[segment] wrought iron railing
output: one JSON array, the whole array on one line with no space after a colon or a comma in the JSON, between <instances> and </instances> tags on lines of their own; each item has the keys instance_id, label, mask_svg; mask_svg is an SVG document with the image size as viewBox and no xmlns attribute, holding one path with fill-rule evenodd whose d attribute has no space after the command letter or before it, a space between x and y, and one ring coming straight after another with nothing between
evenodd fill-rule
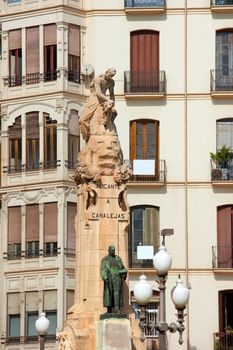
<instances>
[{"instance_id":1,"label":"wrought iron railing","mask_svg":"<svg viewBox=\"0 0 233 350\"><path fill-rule=\"evenodd\" d=\"M22 75L12 75L14 76L9 76L8 79L8 83L9 87L13 87L22 85Z\"/></svg>"},{"instance_id":2,"label":"wrought iron railing","mask_svg":"<svg viewBox=\"0 0 233 350\"><path fill-rule=\"evenodd\" d=\"M212 267L215 268L233 268L233 247L232 245L229 245L225 246L213 246L212 249Z\"/></svg>"},{"instance_id":3,"label":"wrought iron railing","mask_svg":"<svg viewBox=\"0 0 233 350\"><path fill-rule=\"evenodd\" d=\"M211 92L220 91L233 91L233 70L228 70L228 74L223 74L221 70L211 70L210 73L210 88Z\"/></svg>"},{"instance_id":4,"label":"wrought iron railing","mask_svg":"<svg viewBox=\"0 0 233 350\"><path fill-rule=\"evenodd\" d=\"M214 338L214 350L232 350L233 348L233 332L228 332L230 333L224 332L218 332L213 334Z\"/></svg>"},{"instance_id":5,"label":"wrought iron railing","mask_svg":"<svg viewBox=\"0 0 233 350\"><path fill-rule=\"evenodd\" d=\"M17 173L24 172L25 170L25 165L21 164L16 164L18 165L3 166L3 173Z\"/></svg>"},{"instance_id":6,"label":"wrought iron railing","mask_svg":"<svg viewBox=\"0 0 233 350\"><path fill-rule=\"evenodd\" d=\"M166 1L164 0L125 0L125 8L156 8L165 7L166 5Z\"/></svg>"},{"instance_id":7,"label":"wrought iron railing","mask_svg":"<svg viewBox=\"0 0 233 350\"><path fill-rule=\"evenodd\" d=\"M140 94L161 93L165 93L166 91L166 82L165 71L161 71L145 72L138 71L140 72L125 71L124 74L124 92L128 94L135 94L133 93Z\"/></svg>"},{"instance_id":8,"label":"wrought iron railing","mask_svg":"<svg viewBox=\"0 0 233 350\"><path fill-rule=\"evenodd\" d=\"M211 160L211 181L233 181L233 159L229 160L224 166L219 162Z\"/></svg>"},{"instance_id":9,"label":"wrought iron railing","mask_svg":"<svg viewBox=\"0 0 233 350\"><path fill-rule=\"evenodd\" d=\"M78 70L68 70L68 81L71 81L76 83L80 83L80 74Z\"/></svg>"},{"instance_id":10,"label":"wrought iron railing","mask_svg":"<svg viewBox=\"0 0 233 350\"><path fill-rule=\"evenodd\" d=\"M10 251L6 252L3 253L3 259L10 260L16 260L24 258L27 259L34 258L38 258L41 256L46 256L44 257L52 256L56 256L61 253L61 248L56 246L57 245L51 246L50 244L50 247L46 247L46 245L44 249L27 250L23 251L11 252Z\"/></svg>"},{"instance_id":11,"label":"wrought iron railing","mask_svg":"<svg viewBox=\"0 0 233 350\"><path fill-rule=\"evenodd\" d=\"M233 0L211 0L211 6L224 6L233 5Z\"/></svg>"},{"instance_id":12,"label":"wrought iron railing","mask_svg":"<svg viewBox=\"0 0 233 350\"><path fill-rule=\"evenodd\" d=\"M77 161L67 160L65 160L65 166L69 169L76 169L77 165Z\"/></svg>"},{"instance_id":13,"label":"wrought iron railing","mask_svg":"<svg viewBox=\"0 0 233 350\"><path fill-rule=\"evenodd\" d=\"M1 344L16 343L14 344L19 343L21 344L26 343L38 343L38 336L23 336L13 337L7 336L9 337L1 337ZM48 342L54 342L56 339L56 335L45 335L45 341Z\"/></svg>"},{"instance_id":14,"label":"wrought iron railing","mask_svg":"<svg viewBox=\"0 0 233 350\"><path fill-rule=\"evenodd\" d=\"M155 160L155 162L154 173L149 175L145 173L146 174L139 174L141 175L135 174L135 169L133 169L133 161L130 162L131 164L133 174L131 175L130 180L130 181L143 182L166 182L167 173L166 164L165 160Z\"/></svg>"},{"instance_id":15,"label":"wrought iron railing","mask_svg":"<svg viewBox=\"0 0 233 350\"><path fill-rule=\"evenodd\" d=\"M3 173L18 173L22 172L43 170L54 169L61 165L61 160L50 160L52 161L36 162L32 163L15 165L9 166L3 166Z\"/></svg>"},{"instance_id":16,"label":"wrought iron railing","mask_svg":"<svg viewBox=\"0 0 233 350\"><path fill-rule=\"evenodd\" d=\"M61 165L61 160L51 160L49 161L45 161L40 163L40 165L41 169L45 170L46 169L52 169L56 168Z\"/></svg>"},{"instance_id":17,"label":"wrought iron railing","mask_svg":"<svg viewBox=\"0 0 233 350\"><path fill-rule=\"evenodd\" d=\"M42 79L43 78L39 72L37 73L31 73L26 75L26 81L25 81L27 85L30 84L32 84L39 83Z\"/></svg>"},{"instance_id":18,"label":"wrought iron railing","mask_svg":"<svg viewBox=\"0 0 233 350\"><path fill-rule=\"evenodd\" d=\"M52 70L54 71L48 71L44 72L44 73L43 77L45 82L57 80L58 72L57 70Z\"/></svg>"}]
</instances>

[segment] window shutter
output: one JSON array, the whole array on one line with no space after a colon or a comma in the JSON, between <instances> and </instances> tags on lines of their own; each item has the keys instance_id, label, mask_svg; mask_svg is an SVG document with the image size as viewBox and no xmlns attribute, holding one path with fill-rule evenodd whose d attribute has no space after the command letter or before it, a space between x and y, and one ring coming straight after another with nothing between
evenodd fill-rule
<instances>
[{"instance_id":1,"label":"window shutter","mask_svg":"<svg viewBox=\"0 0 233 350\"><path fill-rule=\"evenodd\" d=\"M224 206L222 207L218 207L217 218L218 243L218 262L219 266L217 267L232 267L232 215L232 210L231 206Z\"/></svg>"},{"instance_id":2,"label":"window shutter","mask_svg":"<svg viewBox=\"0 0 233 350\"><path fill-rule=\"evenodd\" d=\"M46 243L53 242L57 242L57 204L56 202L54 203L45 203L44 206L44 242Z\"/></svg>"},{"instance_id":3,"label":"window shutter","mask_svg":"<svg viewBox=\"0 0 233 350\"><path fill-rule=\"evenodd\" d=\"M57 310L57 291L55 290L51 290L47 291L44 291L44 310L48 311L51 310Z\"/></svg>"},{"instance_id":4,"label":"window shutter","mask_svg":"<svg viewBox=\"0 0 233 350\"><path fill-rule=\"evenodd\" d=\"M26 72L27 74L34 73L38 73L39 71L39 27L31 27L26 29Z\"/></svg>"},{"instance_id":5,"label":"window shutter","mask_svg":"<svg viewBox=\"0 0 233 350\"><path fill-rule=\"evenodd\" d=\"M18 49L22 47L22 33L21 29L16 29L18 30L13 30L9 31L9 50L11 50Z\"/></svg>"},{"instance_id":6,"label":"window shutter","mask_svg":"<svg viewBox=\"0 0 233 350\"><path fill-rule=\"evenodd\" d=\"M56 24L49 24L44 26L44 46L56 45L57 43L57 37L56 28L57 30Z\"/></svg>"},{"instance_id":7,"label":"window shutter","mask_svg":"<svg viewBox=\"0 0 233 350\"><path fill-rule=\"evenodd\" d=\"M19 206L15 207L9 207L8 210L8 244L21 243L21 207Z\"/></svg>"},{"instance_id":8,"label":"window shutter","mask_svg":"<svg viewBox=\"0 0 233 350\"><path fill-rule=\"evenodd\" d=\"M39 117L38 112L31 112L26 114L26 138L29 139L39 139Z\"/></svg>"},{"instance_id":9,"label":"window shutter","mask_svg":"<svg viewBox=\"0 0 233 350\"><path fill-rule=\"evenodd\" d=\"M26 208L26 241L29 242L35 241L39 241L39 205L27 205Z\"/></svg>"},{"instance_id":10,"label":"window shutter","mask_svg":"<svg viewBox=\"0 0 233 350\"><path fill-rule=\"evenodd\" d=\"M75 110L71 110L70 113L68 124L68 130L70 134L74 135L79 136L80 133L79 128L79 121L78 112Z\"/></svg>"},{"instance_id":11,"label":"window shutter","mask_svg":"<svg viewBox=\"0 0 233 350\"><path fill-rule=\"evenodd\" d=\"M8 315L15 315L20 314L20 293L10 293L7 295L8 301L7 307L8 309Z\"/></svg>"},{"instance_id":12,"label":"window shutter","mask_svg":"<svg viewBox=\"0 0 233 350\"><path fill-rule=\"evenodd\" d=\"M21 139L22 137L22 131L21 120L21 116L20 116L15 119L15 123L11 126L9 128L9 139Z\"/></svg>"},{"instance_id":13,"label":"window shutter","mask_svg":"<svg viewBox=\"0 0 233 350\"><path fill-rule=\"evenodd\" d=\"M68 53L75 56L80 56L80 27L75 25L70 24L69 26L68 43Z\"/></svg>"},{"instance_id":14,"label":"window shutter","mask_svg":"<svg viewBox=\"0 0 233 350\"><path fill-rule=\"evenodd\" d=\"M77 207L76 203L67 203L67 247L69 252L69 249L75 249L76 243L76 238L75 223L75 219L77 211Z\"/></svg>"},{"instance_id":15,"label":"window shutter","mask_svg":"<svg viewBox=\"0 0 233 350\"><path fill-rule=\"evenodd\" d=\"M67 290L66 293L67 293L67 297L66 301L67 305L67 312L74 303L74 290Z\"/></svg>"},{"instance_id":16,"label":"window shutter","mask_svg":"<svg viewBox=\"0 0 233 350\"><path fill-rule=\"evenodd\" d=\"M26 307L26 312L38 311L38 293L37 291L35 292L26 292L26 302L25 309Z\"/></svg>"}]
</instances>

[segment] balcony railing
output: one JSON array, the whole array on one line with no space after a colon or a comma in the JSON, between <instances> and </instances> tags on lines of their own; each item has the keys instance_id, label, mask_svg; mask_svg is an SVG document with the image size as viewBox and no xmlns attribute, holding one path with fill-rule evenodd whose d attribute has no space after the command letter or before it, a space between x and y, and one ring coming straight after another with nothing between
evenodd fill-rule
<instances>
[{"instance_id":1,"label":"balcony railing","mask_svg":"<svg viewBox=\"0 0 233 350\"><path fill-rule=\"evenodd\" d=\"M151 165L150 163L148 167L148 160L137 160L130 162L132 167L133 173L130 179L130 181L141 182L166 182L166 178L167 174L166 164L165 160L153 160L149 160L149 162L151 161Z\"/></svg>"},{"instance_id":2,"label":"balcony railing","mask_svg":"<svg viewBox=\"0 0 233 350\"><path fill-rule=\"evenodd\" d=\"M69 169L76 169L77 165L77 161L67 160L65 162L65 166Z\"/></svg>"},{"instance_id":3,"label":"balcony railing","mask_svg":"<svg viewBox=\"0 0 233 350\"><path fill-rule=\"evenodd\" d=\"M213 334L214 338L214 350L232 350L233 348L233 333L222 332L218 332Z\"/></svg>"},{"instance_id":4,"label":"balcony railing","mask_svg":"<svg viewBox=\"0 0 233 350\"><path fill-rule=\"evenodd\" d=\"M233 5L233 0L211 0L211 6L226 6Z\"/></svg>"},{"instance_id":5,"label":"balcony railing","mask_svg":"<svg viewBox=\"0 0 233 350\"><path fill-rule=\"evenodd\" d=\"M211 181L233 181L233 159L232 159L223 167L218 162L214 162L212 159L211 162Z\"/></svg>"},{"instance_id":6,"label":"balcony railing","mask_svg":"<svg viewBox=\"0 0 233 350\"><path fill-rule=\"evenodd\" d=\"M213 268L233 268L233 246L229 245L227 246L213 246L212 249L212 264Z\"/></svg>"},{"instance_id":7,"label":"balcony railing","mask_svg":"<svg viewBox=\"0 0 233 350\"><path fill-rule=\"evenodd\" d=\"M57 247L57 245L53 243L54 244L48 243L46 243L44 249L27 250L23 251L11 252L12 251L4 252L3 255L3 259L10 260L18 260L23 258L28 259L34 258L38 258L41 256L47 257L50 256L57 256L61 251L60 247Z\"/></svg>"},{"instance_id":8,"label":"balcony railing","mask_svg":"<svg viewBox=\"0 0 233 350\"><path fill-rule=\"evenodd\" d=\"M12 173L10 174L19 173L33 171L43 170L54 169L61 165L61 160L51 160L53 161L38 162L26 164L22 164L9 166L3 166L3 173Z\"/></svg>"},{"instance_id":9,"label":"balcony railing","mask_svg":"<svg viewBox=\"0 0 233 350\"><path fill-rule=\"evenodd\" d=\"M13 87L22 85L22 75L16 75L12 76L9 76L8 79L8 85L9 87Z\"/></svg>"},{"instance_id":10,"label":"balcony railing","mask_svg":"<svg viewBox=\"0 0 233 350\"><path fill-rule=\"evenodd\" d=\"M233 70L229 70L227 75L223 75L221 71L219 70L211 70L210 75L210 86L211 92L231 91L233 91Z\"/></svg>"},{"instance_id":11,"label":"balcony railing","mask_svg":"<svg viewBox=\"0 0 233 350\"><path fill-rule=\"evenodd\" d=\"M125 8L158 8L162 7L162 8L166 6L166 1L164 0L125 0Z\"/></svg>"},{"instance_id":12,"label":"balcony railing","mask_svg":"<svg viewBox=\"0 0 233 350\"><path fill-rule=\"evenodd\" d=\"M161 94L165 94L166 90L166 82L165 71L161 71L145 72L139 72L125 71L124 74L124 92L127 94L154 94L158 93Z\"/></svg>"},{"instance_id":13,"label":"balcony railing","mask_svg":"<svg viewBox=\"0 0 233 350\"><path fill-rule=\"evenodd\" d=\"M68 70L68 81L74 82L76 83L80 83L80 74L78 70Z\"/></svg>"}]
</instances>

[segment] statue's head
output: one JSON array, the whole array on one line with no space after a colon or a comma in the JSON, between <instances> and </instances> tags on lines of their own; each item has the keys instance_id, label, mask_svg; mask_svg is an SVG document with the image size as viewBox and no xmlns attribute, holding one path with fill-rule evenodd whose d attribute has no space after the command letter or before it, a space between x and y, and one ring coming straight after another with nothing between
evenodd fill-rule
<instances>
[{"instance_id":1,"label":"statue's head","mask_svg":"<svg viewBox=\"0 0 233 350\"><path fill-rule=\"evenodd\" d=\"M110 245L108 248L108 251L110 256L114 256L115 254L115 246L114 245Z\"/></svg>"},{"instance_id":2,"label":"statue's head","mask_svg":"<svg viewBox=\"0 0 233 350\"><path fill-rule=\"evenodd\" d=\"M113 67L111 67L107 69L105 73L105 78L108 79L112 78L116 73L116 69Z\"/></svg>"}]
</instances>

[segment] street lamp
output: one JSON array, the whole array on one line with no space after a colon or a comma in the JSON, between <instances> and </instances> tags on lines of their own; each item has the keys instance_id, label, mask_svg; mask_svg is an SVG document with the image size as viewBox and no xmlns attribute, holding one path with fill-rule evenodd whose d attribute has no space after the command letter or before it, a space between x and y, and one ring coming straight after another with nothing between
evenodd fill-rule
<instances>
[{"instance_id":1,"label":"street lamp","mask_svg":"<svg viewBox=\"0 0 233 350\"><path fill-rule=\"evenodd\" d=\"M44 350L45 338L45 334L46 336L50 323L50 322L46 317L46 315L43 311L35 322L35 327L39 335L40 341L40 350Z\"/></svg>"},{"instance_id":2,"label":"street lamp","mask_svg":"<svg viewBox=\"0 0 233 350\"><path fill-rule=\"evenodd\" d=\"M149 302L152 296L152 286L146 281L147 279L144 275L140 276L139 281L134 287L134 296L141 310L139 326L142 332L141 341L145 340L145 329L152 330L157 330L159 333L159 338L160 350L167 350L166 332L169 331L172 333L179 331L179 344L183 343L182 335L185 328L183 324L184 320L184 310L189 298L189 292L187 288L183 286L183 283L179 276L175 286L172 291L172 300L178 312L177 317L177 323L168 324L166 321L166 304L165 295L167 275L172 263L172 257L168 254L164 245L162 245L159 249L158 253L156 253L153 259L153 263L158 275L158 287L160 292L159 297L159 302L160 306L159 311L159 319L157 323L153 322L147 322L146 317L146 306Z\"/></svg>"}]
</instances>

